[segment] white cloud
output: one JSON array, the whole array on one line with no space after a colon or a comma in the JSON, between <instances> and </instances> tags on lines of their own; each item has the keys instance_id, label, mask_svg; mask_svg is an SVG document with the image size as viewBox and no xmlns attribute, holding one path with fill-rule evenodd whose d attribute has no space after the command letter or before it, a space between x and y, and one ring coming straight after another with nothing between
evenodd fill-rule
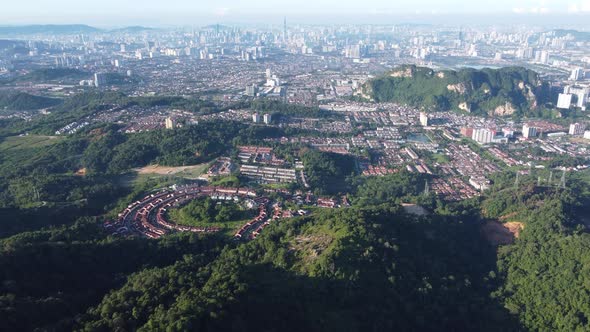
<instances>
[{"instance_id":1,"label":"white cloud","mask_svg":"<svg viewBox=\"0 0 590 332\"><path fill-rule=\"evenodd\" d=\"M217 8L214 10L214 14L217 16L227 16L229 14L230 10L230 8L224 7L222 8Z\"/></svg>"},{"instance_id":2,"label":"white cloud","mask_svg":"<svg viewBox=\"0 0 590 332\"><path fill-rule=\"evenodd\" d=\"M586 0L577 2L573 3L568 4L568 12L571 13L586 13L590 12L590 0Z\"/></svg>"},{"instance_id":3,"label":"white cloud","mask_svg":"<svg viewBox=\"0 0 590 332\"><path fill-rule=\"evenodd\" d=\"M520 14L547 14L551 12L550 8L544 7L532 7L526 8L522 7L512 8L513 13Z\"/></svg>"}]
</instances>

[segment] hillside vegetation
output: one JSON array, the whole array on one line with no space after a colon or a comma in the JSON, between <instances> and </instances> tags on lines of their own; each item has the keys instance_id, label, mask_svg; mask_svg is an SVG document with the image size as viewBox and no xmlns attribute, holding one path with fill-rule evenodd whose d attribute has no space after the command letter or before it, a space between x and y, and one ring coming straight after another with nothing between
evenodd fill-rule
<instances>
[{"instance_id":1,"label":"hillside vegetation","mask_svg":"<svg viewBox=\"0 0 590 332\"><path fill-rule=\"evenodd\" d=\"M0 92L0 110L3 109L19 111L26 110L34 110L52 107L57 105L61 103L61 99L52 98L41 96L37 96L25 93L7 92Z\"/></svg>"},{"instance_id":2,"label":"hillside vegetation","mask_svg":"<svg viewBox=\"0 0 590 332\"><path fill-rule=\"evenodd\" d=\"M529 110L537 109L545 102L549 95L547 86L542 83L537 74L533 71L521 68L484 69L480 70L470 69L435 71L431 69L413 66L402 66L385 75L369 81L362 89L361 96L378 102L395 102L428 109L445 110L460 110L482 114L491 114L503 116L510 115L523 115Z\"/></svg>"}]
</instances>

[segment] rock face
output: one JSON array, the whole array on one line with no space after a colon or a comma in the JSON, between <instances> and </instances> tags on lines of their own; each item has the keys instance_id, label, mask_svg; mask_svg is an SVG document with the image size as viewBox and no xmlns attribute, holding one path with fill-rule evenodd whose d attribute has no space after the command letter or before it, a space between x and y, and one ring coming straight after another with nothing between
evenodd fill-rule
<instances>
[{"instance_id":1,"label":"rock face","mask_svg":"<svg viewBox=\"0 0 590 332\"><path fill-rule=\"evenodd\" d=\"M413 73L411 68L405 68L407 69L403 70L394 71L390 73L390 77L399 78L409 78L413 77Z\"/></svg>"},{"instance_id":2,"label":"rock face","mask_svg":"<svg viewBox=\"0 0 590 332\"><path fill-rule=\"evenodd\" d=\"M491 69L487 68L480 70L469 69L436 71L430 68L413 66L401 66L386 74L372 79L365 83L362 93L356 92L365 99L380 102L394 102L420 108L427 108L439 110L460 110L478 115L487 115L514 116L520 113L524 114L537 107L541 103L548 99L548 85L542 82L535 72L521 67L510 67L498 69Z\"/></svg>"},{"instance_id":3,"label":"rock face","mask_svg":"<svg viewBox=\"0 0 590 332\"><path fill-rule=\"evenodd\" d=\"M353 93L354 95L366 100L371 101L371 102L374 101L372 88L371 86L366 84L367 85L363 85L360 89L355 90Z\"/></svg>"},{"instance_id":4,"label":"rock face","mask_svg":"<svg viewBox=\"0 0 590 332\"><path fill-rule=\"evenodd\" d=\"M458 105L459 109L467 112L471 112L471 107L467 102L463 102Z\"/></svg>"},{"instance_id":5,"label":"rock face","mask_svg":"<svg viewBox=\"0 0 590 332\"><path fill-rule=\"evenodd\" d=\"M457 84L451 84L447 85L447 90L458 93L462 95L467 91L467 89L464 83L459 83Z\"/></svg>"},{"instance_id":6,"label":"rock face","mask_svg":"<svg viewBox=\"0 0 590 332\"><path fill-rule=\"evenodd\" d=\"M532 89L529 88L526 96L527 100L533 109L537 108L538 104L536 95L533 93Z\"/></svg>"},{"instance_id":7,"label":"rock face","mask_svg":"<svg viewBox=\"0 0 590 332\"><path fill-rule=\"evenodd\" d=\"M516 108L512 104L507 102L505 105L499 106L495 109L493 111L491 115L503 116L510 115L514 114L516 112Z\"/></svg>"}]
</instances>

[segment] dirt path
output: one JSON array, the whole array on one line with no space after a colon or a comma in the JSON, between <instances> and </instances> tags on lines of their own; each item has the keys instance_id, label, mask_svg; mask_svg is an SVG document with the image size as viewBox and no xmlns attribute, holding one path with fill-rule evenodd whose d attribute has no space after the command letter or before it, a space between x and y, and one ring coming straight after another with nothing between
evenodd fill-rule
<instances>
[{"instance_id":1,"label":"dirt path","mask_svg":"<svg viewBox=\"0 0 590 332\"><path fill-rule=\"evenodd\" d=\"M201 164L197 165L185 166L176 167L172 167L155 165L151 165L136 169L135 170L140 174L172 175L181 173L185 173L196 176L200 174L197 173L202 173L207 166L207 164Z\"/></svg>"}]
</instances>

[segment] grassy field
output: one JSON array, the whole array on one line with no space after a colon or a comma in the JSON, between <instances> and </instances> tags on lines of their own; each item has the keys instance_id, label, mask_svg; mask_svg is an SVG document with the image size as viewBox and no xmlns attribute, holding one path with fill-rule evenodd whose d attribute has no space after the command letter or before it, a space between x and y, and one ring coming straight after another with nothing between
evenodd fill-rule
<instances>
[{"instance_id":1,"label":"grassy field","mask_svg":"<svg viewBox=\"0 0 590 332\"><path fill-rule=\"evenodd\" d=\"M121 176L121 183L126 186L133 187L144 186L145 184L149 184L155 188L159 188L175 184L179 184L186 180L193 180L202 176L206 176L206 172L209 166L208 162L203 164L177 167L168 167L156 165L151 165L140 168L134 169L134 172Z\"/></svg>"},{"instance_id":2,"label":"grassy field","mask_svg":"<svg viewBox=\"0 0 590 332\"><path fill-rule=\"evenodd\" d=\"M63 139L61 137L53 136L42 136L30 135L28 136L14 136L5 138L0 141L0 152L8 152L23 149L44 147L52 145L58 143Z\"/></svg>"},{"instance_id":3,"label":"grassy field","mask_svg":"<svg viewBox=\"0 0 590 332\"><path fill-rule=\"evenodd\" d=\"M180 225L186 225L196 227L218 227L222 229L221 233L228 236L234 236L235 232L242 226L247 223L253 219L247 219L234 221L220 222L194 222L189 224L183 223L169 214L168 217L171 221L176 223Z\"/></svg>"}]
</instances>

